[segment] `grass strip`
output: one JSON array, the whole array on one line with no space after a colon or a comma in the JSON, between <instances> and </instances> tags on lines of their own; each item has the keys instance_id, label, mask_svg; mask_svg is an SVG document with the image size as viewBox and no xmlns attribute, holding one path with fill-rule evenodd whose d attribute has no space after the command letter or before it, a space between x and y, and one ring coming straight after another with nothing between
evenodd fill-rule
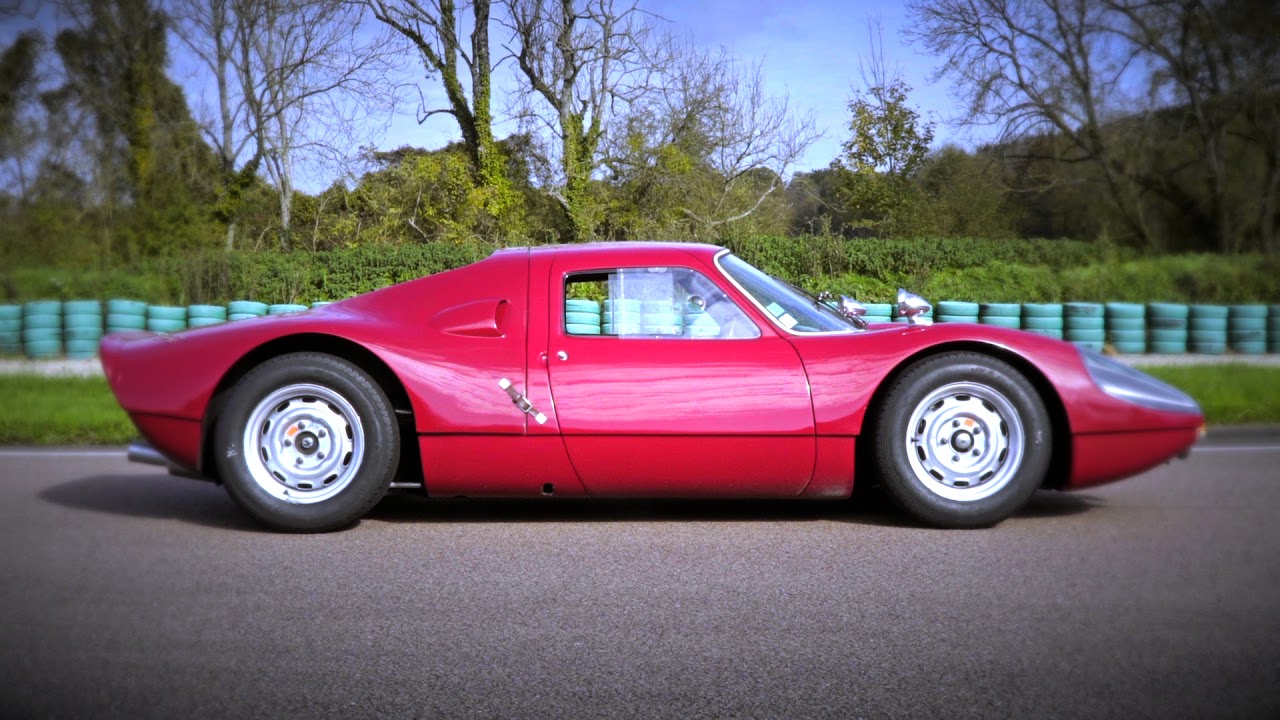
<instances>
[{"instance_id":1,"label":"grass strip","mask_svg":"<svg viewBox=\"0 0 1280 720\"><path fill-rule=\"evenodd\" d=\"M1256 423L1280 423L1280 367L1253 365L1238 363L1226 363L1221 365L1161 366L1138 366L1141 370L1188 393L1200 403L1208 423L1212 425L1226 425Z\"/></svg>"},{"instance_id":2,"label":"grass strip","mask_svg":"<svg viewBox=\"0 0 1280 720\"><path fill-rule=\"evenodd\" d=\"M0 445L123 444L138 436L134 427L116 402L104 378L79 378L0 374ZM1199 402L1210 424L1280 423L1280 367L1228 363L1219 365L1175 366L1144 366L1142 370L1187 392Z\"/></svg>"},{"instance_id":3,"label":"grass strip","mask_svg":"<svg viewBox=\"0 0 1280 720\"><path fill-rule=\"evenodd\" d=\"M138 436L136 429L115 400L104 378L54 377L27 375L2 375L0 382L0 445L124 444Z\"/></svg>"}]
</instances>

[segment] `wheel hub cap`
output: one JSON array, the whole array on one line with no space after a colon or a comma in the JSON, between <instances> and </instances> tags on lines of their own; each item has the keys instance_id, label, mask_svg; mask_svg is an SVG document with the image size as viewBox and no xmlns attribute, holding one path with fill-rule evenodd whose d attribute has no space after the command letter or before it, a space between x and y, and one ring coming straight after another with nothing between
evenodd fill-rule
<instances>
[{"instance_id":1,"label":"wheel hub cap","mask_svg":"<svg viewBox=\"0 0 1280 720\"><path fill-rule=\"evenodd\" d=\"M1021 463L1024 447L1024 431L1018 414L1012 403L997 390L984 384L967 382L945 385L928 394L912 412L905 442L911 466L919 480L934 494L956 501L976 501L996 493L1012 479Z\"/></svg>"},{"instance_id":2,"label":"wheel hub cap","mask_svg":"<svg viewBox=\"0 0 1280 720\"><path fill-rule=\"evenodd\" d=\"M354 408L342 395L327 387L310 384L297 384L278 389L261 400L251 413L245 429L244 446L251 475L260 488L276 498L299 503L320 502L337 494L349 484L359 469L365 446L362 426Z\"/></svg>"}]
</instances>

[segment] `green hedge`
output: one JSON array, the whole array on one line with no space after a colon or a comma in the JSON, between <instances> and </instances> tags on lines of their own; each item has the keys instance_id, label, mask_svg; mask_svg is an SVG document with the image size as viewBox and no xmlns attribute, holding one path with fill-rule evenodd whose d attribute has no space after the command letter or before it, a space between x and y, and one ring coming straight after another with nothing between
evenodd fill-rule
<instances>
[{"instance_id":1,"label":"green hedge","mask_svg":"<svg viewBox=\"0 0 1280 720\"><path fill-rule=\"evenodd\" d=\"M846 240L822 237L764 237L733 241L729 246L740 256L774 274L811 289L845 293L870 302L889 302L898 287L906 287L932 300L959 299L981 302L1150 301L1223 303L1280 302L1280 256L1181 255L1144 258L1106 245L1072 241L955 239L879 240ZM483 258L495 249L490 245L437 243L420 245L372 246L329 252L207 252L179 258L156 258L132 267L104 270L25 268L0 271L0 287L12 302L40 298L134 298L157 304L224 303L233 299L253 299L268 303L301 303L345 298L399 282L457 267Z\"/></svg>"}]
</instances>

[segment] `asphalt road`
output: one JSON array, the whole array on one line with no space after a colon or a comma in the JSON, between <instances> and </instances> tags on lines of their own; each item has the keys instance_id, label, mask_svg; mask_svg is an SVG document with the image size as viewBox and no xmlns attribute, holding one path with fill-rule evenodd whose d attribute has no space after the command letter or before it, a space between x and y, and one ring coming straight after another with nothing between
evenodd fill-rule
<instances>
[{"instance_id":1,"label":"asphalt road","mask_svg":"<svg viewBox=\"0 0 1280 720\"><path fill-rule=\"evenodd\" d=\"M880 504L466 502L390 497L355 529L320 537L268 534L249 524L218 487L127 464L120 455L0 453L0 717L526 718L1087 717L1280 717L1280 448L1267 436L1202 448L1190 458L1116 485L1080 494L1041 493L1024 514L987 531L935 531L914 527Z\"/></svg>"}]
</instances>

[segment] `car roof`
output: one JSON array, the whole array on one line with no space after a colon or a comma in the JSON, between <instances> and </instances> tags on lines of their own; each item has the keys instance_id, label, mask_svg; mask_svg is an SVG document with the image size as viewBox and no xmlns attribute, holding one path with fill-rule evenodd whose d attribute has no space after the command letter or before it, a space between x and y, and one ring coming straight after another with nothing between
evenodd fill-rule
<instances>
[{"instance_id":1,"label":"car roof","mask_svg":"<svg viewBox=\"0 0 1280 720\"><path fill-rule=\"evenodd\" d=\"M711 258L723 251L721 247L709 244L666 241L655 242L641 241L618 241L614 242L596 242L565 244L557 244L506 248L498 250L493 254L513 252L527 252L531 254L539 254L552 253L559 254L615 256L620 255L633 255L637 253L662 253L674 251L689 253L700 257Z\"/></svg>"}]
</instances>

